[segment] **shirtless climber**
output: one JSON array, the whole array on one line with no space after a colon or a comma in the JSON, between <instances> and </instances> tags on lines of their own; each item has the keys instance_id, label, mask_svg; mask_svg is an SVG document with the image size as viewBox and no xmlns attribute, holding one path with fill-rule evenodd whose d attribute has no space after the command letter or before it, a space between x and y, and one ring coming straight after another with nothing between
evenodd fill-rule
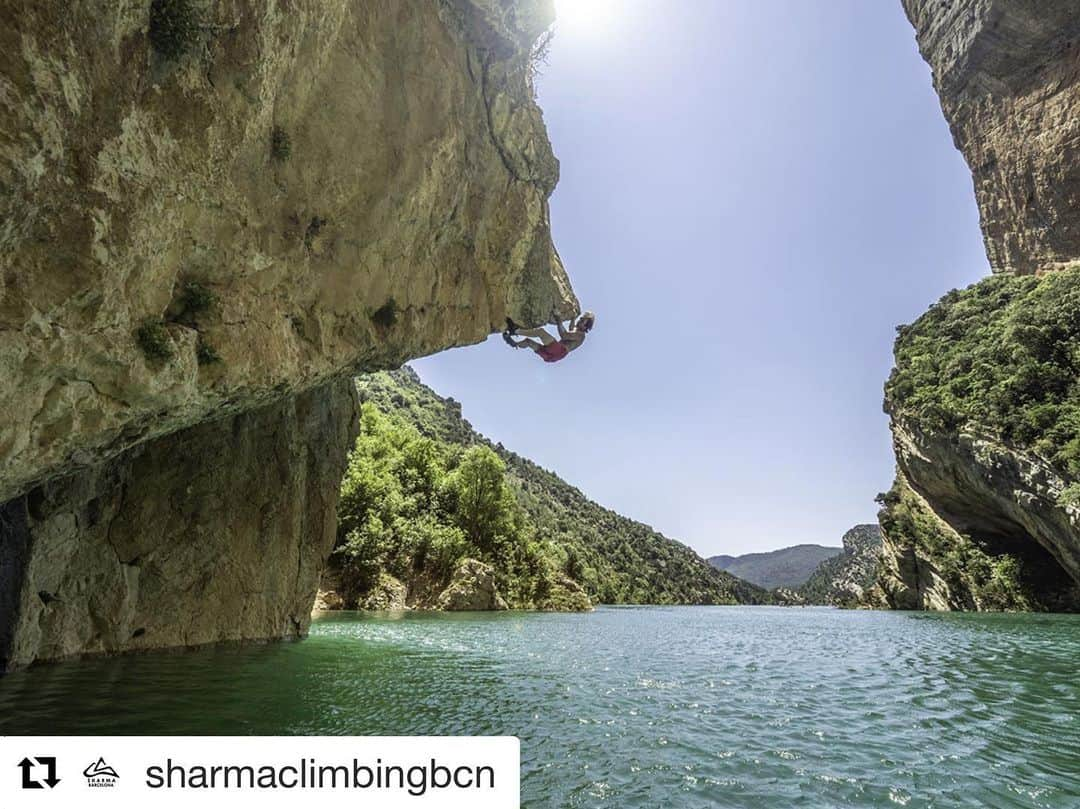
<instances>
[{"instance_id":1,"label":"shirtless climber","mask_svg":"<svg viewBox=\"0 0 1080 809\"><path fill-rule=\"evenodd\" d=\"M595 315L587 310L575 322L571 318L569 328L564 330L561 319L556 312L552 314L559 334L558 341L543 328L527 329L520 329L511 319L507 317L507 328L503 333L503 337L507 344L515 348L530 348L547 363L557 362L582 345L595 322ZM523 338L515 341L514 336L519 336Z\"/></svg>"}]
</instances>

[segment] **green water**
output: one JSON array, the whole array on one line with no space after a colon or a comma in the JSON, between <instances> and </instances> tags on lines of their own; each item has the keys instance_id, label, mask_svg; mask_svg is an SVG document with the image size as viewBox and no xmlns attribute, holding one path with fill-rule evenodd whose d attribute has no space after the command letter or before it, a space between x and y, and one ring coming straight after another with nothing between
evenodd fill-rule
<instances>
[{"instance_id":1,"label":"green water","mask_svg":"<svg viewBox=\"0 0 1080 809\"><path fill-rule=\"evenodd\" d=\"M42 667L0 679L0 733L257 734L507 734L522 737L523 805L531 807L894 807L1077 807L1080 798L1080 617L1037 615L945 615L722 607L718 608L609 608L590 614L337 615L316 621L309 639L300 643L118 658Z\"/></svg>"}]
</instances>

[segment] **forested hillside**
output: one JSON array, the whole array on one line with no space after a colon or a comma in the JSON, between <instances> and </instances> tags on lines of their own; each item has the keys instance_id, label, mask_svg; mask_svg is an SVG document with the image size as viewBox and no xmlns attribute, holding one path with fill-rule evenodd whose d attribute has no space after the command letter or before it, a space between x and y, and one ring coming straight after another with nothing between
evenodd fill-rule
<instances>
[{"instance_id":1,"label":"forested hillside","mask_svg":"<svg viewBox=\"0 0 1080 809\"><path fill-rule=\"evenodd\" d=\"M380 586L380 577L388 574L434 592L463 558L476 558L493 567L499 593L511 607L561 609L576 608L578 584L592 603L714 604L767 602L766 592L712 567L686 546L599 505L554 474L476 433L462 415L459 403L435 395L408 367L398 371L367 375L356 381L364 409L361 431L343 487L341 529L334 567L359 589Z\"/></svg>"}]
</instances>

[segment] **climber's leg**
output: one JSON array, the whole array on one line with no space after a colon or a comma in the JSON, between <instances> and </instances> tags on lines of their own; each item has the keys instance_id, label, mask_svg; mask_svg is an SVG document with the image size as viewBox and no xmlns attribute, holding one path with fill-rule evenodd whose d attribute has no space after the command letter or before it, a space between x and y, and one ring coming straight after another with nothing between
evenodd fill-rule
<instances>
[{"instance_id":1,"label":"climber's leg","mask_svg":"<svg viewBox=\"0 0 1080 809\"><path fill-rule=\"evenodd\" d=\"M534 329L518 329L514 334L524 337L539 340L541 345L548 345L558 341L543 328L536 328Z\"/></svg>"}]
</instances>

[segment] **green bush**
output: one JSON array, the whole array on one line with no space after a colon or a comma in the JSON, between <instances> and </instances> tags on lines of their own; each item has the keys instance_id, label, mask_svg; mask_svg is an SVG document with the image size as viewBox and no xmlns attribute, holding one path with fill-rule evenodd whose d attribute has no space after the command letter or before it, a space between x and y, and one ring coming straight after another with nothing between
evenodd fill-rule
<instances>
[{"instance_id":1,"label":"green bush","mask_svg":"<svg viewBox=\"0 0 1080 809\"><path fill-rule=\"evenodd\" d=\"M950 292L914 324L901 330L895 344L896 366L886 386L886 403L891 412L930 432L953 432L968 424L1044 456L1066 477L1080 477L1080 269L1069 269L1038 276L992 276L964 290Z\"/></svg>"},{"instance_id":2,"label":"green bush","mask_svg":"<svg viewBox=\"0 0 1080 809\"><path fill-rule=\"evenodd\" d=\"M164 57L170 59L177 59L192 50L198 43L200 28L198 16L190 0L153 0L150 7L149 30L149 39L154 50Z\"/></svg>"},{"instance_id":3,"label":"green bush","mask_svg":"<svg viewBox=\"0 0 1080 809\"><path fill-rule=\"evenodd\" d=\"M271 131L270 147L271 157L278 162L284 162L288 160L291 155L292 148L291 139L286 130L280 126L274 126Z\"/></svg>"},{"instance_id":4,"label":"green bush","mask_svg":"<svg viewBox=\"0 0 1080 809\"><path fill-rule=\"evenodd\" d=\"M516 512L516 503L505 478L505 465L491 449L482 445L476 445L467 450L449 483L455 494L455 516L459 526L474 545L485 553L493 553L503 538L515 533L514 519Z\"/></svg>"},{"instance_id":5,"label":"green bush","mask_svg":"<svg viewBox=\"0 0 1080 809\"><path fill-rule=\"evenodd\" d=\"M1072 483L1065 487L1057 499L1058 504L1063 507L1074 508L1080 507L1080 483Z\"/></svg>"},{"instance_id":6,"label":"green bush","mask_svg":"<svg viewBox=\"0 0 1080 809\"><path fill-rule=\"evenodd\" d=\"M502 461L487 446L475 446L465 450L423 436L413 427L365 402L361 411L361 431L348 463L339 505L339 542L335 554L347 588L361 595L376 584L381 572L406 580L416 572L446 584L459 561L468 556L487 562L495 568L500 591L516 606L534 606L531 594L545 589L539 580L553 574L554 566L546 561L536 563L530 559L538 545L528 537Z\"/></svg>"},{"instance_id":7,"label":"green bush","mask_svg":"<svg viewBox=\"0 0 1080 809\"><path fill-rule=\"evenodd\" d=\"M197 344L196 351L196 357L199 365L207 365L217 363L221 361L221 357L215 348L203 339L200 338Z\"/></svg>"},{"instance_id":8,"label":"green bush","mask_svg":"<svg viewBox=\"0 0 1080 809\"><path fill-rule=\"evenodd\" d=\"M311 218L306 228L303 241L306 248L310 250L313 245L315 240L321 232L322 228L329 222L326 218L316 215Z\"/></svg>"},{"instance_id":9,"label":"green bush","mask_svg":"<svg viewBox=\"0 0 1080 809\"><path fill-rule=\"evenodd\" d=\"M179 302L183 315L191 317L205 312L212 308L217 302L217 297L213 290L198 281L191 281L186 283L180 296Z\"/></svg>"},{"instance_id":10,"label":"green bush","mask_svg":"<svg viewBox=\"0 0 1080 809\"><path fill-rule=\"evenodd\" d=\"M385 330L390 328L397 322L398 316L398 308L395 299L391 297L378 309L371 314L371 320L380 328Z\"/></svg>"},{"instance_id":11,"label":"green bush","mask_svg":"<svg viewBox=\"0 0 1080 809\"><path fill-rule=\"evenodd\" d=\"M147 359L154 362L168 362L174 355L173 343L166 326L165 322L159 319L150 319L143 322L135 332L135 341Z\"/></svg>"}]
</instances>

